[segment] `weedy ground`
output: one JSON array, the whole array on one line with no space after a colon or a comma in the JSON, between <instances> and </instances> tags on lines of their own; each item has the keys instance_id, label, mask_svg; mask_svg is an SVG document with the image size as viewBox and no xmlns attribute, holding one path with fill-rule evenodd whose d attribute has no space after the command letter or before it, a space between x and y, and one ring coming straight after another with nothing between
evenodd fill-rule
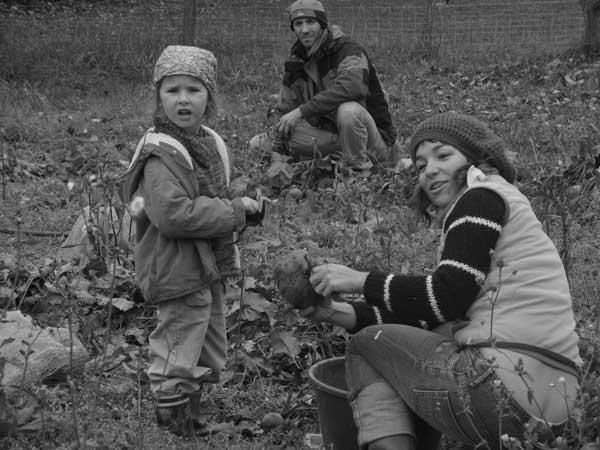
<instances>
[{"instance_id":1,"label":"weedy ground","mask_svg":"<svg viewBox=\"0 0 600 450\"><path fill-rule=\"evenodd\" d=\"M278 186L267 174L269 155L248 145L250 138L273 124L271 96L277 90L286 43L266 56L253 44L233 35L204 37L220 61L221 112L211 125L228 141L240 172L250 175L273 200L262 226L246 230L239 240L244 264L244 289L233 286L227 309L230 355L225 382L208 390L206 399L222 432L192 441L175 437L155 427L151 397L143 372L146 339L154 324L154 311L137 297L129 260L96 229L89 231L99 244L85 265L66 265L57 251L84 206L93 210L117 205L114 182L131 155L138 138L150 124L154 97L148 82L154 58L173 38L146 30L142 21L130 29L105 26L122 11L111 4L97 21L87 20L84 12L65 6L34 12L2 6L10 20L4 32L13 40L0 40L0 147L2 151L0 214L0 284L4 309L18 307L44 325L71 324L95 361L72 372L67 379L28 388L19 403L10 405L20 425L0 441L0 448L15 449L81 448L114 449L220 448L237 449L302 448L305 434L319 432L317 405L306 371L315 361L343 354L347 333L334 328L312 324L288 309L279 298L271 276L280 258L295 248L308 248L357 268L420 274L433 268L437 231L420 223L407 206L414 179L410 170L393 170L414 125L435 112L454 110L482 117L509 143L519 172L518 184L530 198L543 225L561 253L570 278L585 367L581 392L568 434L557 448L598 448L600 363L598 262L600 258L598 235L599 190L595 159L600 151L599 63L584 60L575 51L561 55L469 60L398 51L392 41L370 48L388 92L394 121L399 131L400 153L385 155L367 179L332 171L328 161L297 166L291 186ZM269 431L259 426L266 412L280 412L285 422ZM132 302L108 308L105 298L121 298ZM60 296L47 286L62 282L66 289ZM536 442L530 432L523 442Z\"/></svg>"}]
</instances>

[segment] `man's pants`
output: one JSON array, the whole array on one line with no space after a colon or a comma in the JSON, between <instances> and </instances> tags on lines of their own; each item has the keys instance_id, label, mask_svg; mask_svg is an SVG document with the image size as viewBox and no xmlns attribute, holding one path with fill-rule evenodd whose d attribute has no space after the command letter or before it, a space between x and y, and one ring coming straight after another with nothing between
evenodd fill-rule
<instances>
[{"instance_id":1,"label":"man's pants","mask_svg":"<svg viewBox=\"0 0 600 450\"><path fill-rule=\"evenodd\" d=\"M312 126L305 120L301 120L292 132L289 143L291 153L301 159L306 159L336 154L341 156L348 167L359 169L369 169L372 165L368 155L384 155L387 150L387 146L383 140L372 116L363 106L356 102L346 102L339 106L336 115L336 120L338 128L338 134Z\"/></svg>"},{"instance_id":2,"label":"man's pants","mask_svg":"<svg viewBox=\"0 0 600 450\"><path fill-rule=\"evenodd\" d=\"M158 303L158 324L149 337L149 363L148 374L151 384L151 391L158 397L176 394L188 394L198 390L203 382L214 382L219 380L220 374L226 363L227 342L223 299L224 295L223 282L217 281L207 288L177 299Z\"/></svg>"}]
</instances>

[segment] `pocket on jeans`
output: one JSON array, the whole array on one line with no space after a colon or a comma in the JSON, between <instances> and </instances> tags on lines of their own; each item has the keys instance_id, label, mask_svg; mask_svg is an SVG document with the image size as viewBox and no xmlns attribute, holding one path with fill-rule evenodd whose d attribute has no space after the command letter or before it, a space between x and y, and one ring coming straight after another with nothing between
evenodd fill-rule
<instances>
[{"instance_id":1,"label":"pocket on jeans","mask_svg":"<svg viewBox=\"0 0 600 450\"><path fill-rule=\"evenodd\" d=\"M451 438L466 443L472 443L471 439L467 436L461 427L458 422L450 400L449 392L445 390L429 390L413 389L415 400L415 413L437 430ZM465 410L462 414L468 414Z\"/></svg>"},{"instance_id":2,"label":"pocket on jeans","mask_svg":"<svg viewBox=\"0 0 600 450\"><path fill-rule=\"evenodd\" d=\"M206 288L186 296L184 299L185 304L190 307L201 307L209 305L212 301L210 289Z\"/></svg>"}]
</instances>

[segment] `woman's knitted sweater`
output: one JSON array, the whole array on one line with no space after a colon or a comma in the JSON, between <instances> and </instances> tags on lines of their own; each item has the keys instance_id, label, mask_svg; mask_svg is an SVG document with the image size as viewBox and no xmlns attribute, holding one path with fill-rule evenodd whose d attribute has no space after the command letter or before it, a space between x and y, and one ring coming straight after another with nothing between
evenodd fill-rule
<instances>
[{"instance_id":1,"label":"woman's knitted sweater","mask_svg":"<svg viewBox=\"0 0 600 450\"><path fill-rule=\"evenodd\" d=\"M371 324L390 323L400 323L431 329L445 322L466 318L466 313L476 298L486 273L490 270L491 258L490 250L494 249L505 217L506 207L500 196L489 189L479 188L469 190L458 201L445 222L443 232L446 236L445 243L438 266L433 274L422 276L396 275L373 272L368 275L364 287L365 302L352 302L357 318L356 331Z\"/></svg>"}]
</instances>

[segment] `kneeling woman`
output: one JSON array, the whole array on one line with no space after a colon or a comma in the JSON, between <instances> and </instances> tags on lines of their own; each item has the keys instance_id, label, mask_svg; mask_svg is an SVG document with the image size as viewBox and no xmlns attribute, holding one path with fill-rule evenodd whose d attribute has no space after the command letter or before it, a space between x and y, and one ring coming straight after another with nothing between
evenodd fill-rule
<instances>
[{"instance_id":1,"label":"kneeling woman","mask_svg":"<svg viewBox=\"0 0 600 450\"><path fill-rule=\"evenodd\" d=\"M314 319L335 323L355 332L347 348L346 375L361 449L436 449L442 434L477 448L502 449L502 439L521 438L524 424L533 419L541 421L548 432L566 420L578 389L578 367L581 363L569 288L565 271L555 246L543 230L525 196L513 184L516 172L506 156L504 142L477 118L454 113L444 113L428 118L417 127L410 143L411 155L418 173L417 204L424 216L441 222L441 239L436 270L430 275L398 275L375 272L359 272L342 265L328 264L314 267L310 279L316 291L326 296L332 293L363 293L364 301L350 303L332 302L305 313Z\"/></svg>"}]
</instances>

